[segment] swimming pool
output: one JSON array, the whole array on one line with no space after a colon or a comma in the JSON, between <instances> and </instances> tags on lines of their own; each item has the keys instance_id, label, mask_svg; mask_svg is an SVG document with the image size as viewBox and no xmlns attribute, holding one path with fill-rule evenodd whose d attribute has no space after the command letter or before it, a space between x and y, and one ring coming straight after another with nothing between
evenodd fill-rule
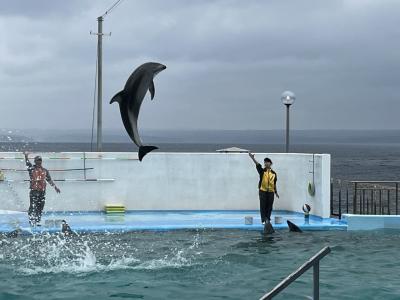
<instances>
[{"instance_id":1,"label":"swimming pool","mask_svg":"<svg viewBox=\"0 0 400 300\"><path fill-rule=\"evenodd\" d=\"M283 230L267 237L255 230L220 229L194 230L154 231L138 231L126 233L110 233L84 234L67 238L54 234L46 234L13 238L1 238L0 243L0 299L210 299L257 299L324 246L329 245L333 251L321 262L321 299L400 299L400 254L399 248L400 231L389 231L385 230L358 232L336 231L310 231L302 233L291 233ZM305 299L312 294L312 272L307 272L275 299Z\"/></svg>"}]
</instances>

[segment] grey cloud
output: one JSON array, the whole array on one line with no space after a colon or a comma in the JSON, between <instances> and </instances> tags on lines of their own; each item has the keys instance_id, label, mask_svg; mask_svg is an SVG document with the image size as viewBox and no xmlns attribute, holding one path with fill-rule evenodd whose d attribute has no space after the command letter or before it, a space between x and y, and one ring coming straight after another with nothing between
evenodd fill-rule
<instances>
[{"instance_id":1,"label":"grey cloud","mask_svg":"<svg viewBox=\"0 0 400 300\"><path fill-rule=\"evenodd\" d=\"M141 128L272 129L284 127L284 111L279 98L283 90L292 89L299 97L293 108L293 127L300 128L399 128L396 119L400 104L396 101L398 80L400 73L400 57L398 53L400 33L397 29L397 15L400 5L397 1L210 1L125 1L104 19L104 32L112 31L112 37L104 37L104 126L123 129L117 109L107 104L109 99L121 88L134 68L146 61L158 61L166 64L169 68L156 79L156 99L152 102L145 100L139 121ZM42 113L47 115L41 126L51 128L81 128L90 126L96 46L96 36L89 36L89 30L97 30L96 18L115 1L9 1L0 15L0 29L7 33L0 38L0 95L7 109L6 116L0 123L2 127L27 127L32 119L28 114L26 124L22 124L14 117L22 108L32 112L39 103Z\"/></svg>"},{"instance_id":2,"label":"grey cloud","mask_svg":"<svg viewBox=\"0 0 400 300\"><path fill-rule=\"evenodd\" d=\"M65 1L61 0L37 0L32 1L28 0L11 0L13 1L2 0L2 7L0 15L5 16L18 16L28 18L50 18L63 16L67 17L71 15L87 9L90 7L88 1L72 0Z\"/></svg>"}]
</instances>

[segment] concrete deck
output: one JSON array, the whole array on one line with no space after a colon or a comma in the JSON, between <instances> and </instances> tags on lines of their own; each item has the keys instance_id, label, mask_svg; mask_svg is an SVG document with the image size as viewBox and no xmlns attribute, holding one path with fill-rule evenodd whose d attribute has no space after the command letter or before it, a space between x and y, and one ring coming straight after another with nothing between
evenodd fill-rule
<instances>
[{"instance_id":1,"label":"concrete deck","mask_svg":"<svg viewBox=\"0 0 400 300\"><path fill-rule=\"evenodd\" d=\"M129 211L122 215L107 215L102 212L53 212L44 214L41 223L40 227L31 228L28 223L27 214L23 212L0 211L0 233L7 233L20 228L25 234L36 233L51 233L60 232L61 228L60 223L63 219L67 221L73 231L80 233L101 232L121 232L147 230L166 230L189 229L231 229L262 230L263 226L260 220L259 211L250 211ZM288 228L286 221L289 220L304 230L347 230L347 223L333 218L322 218L314 216L310 216L309 223L306 223L303 215L299 213L284 211L275 211L272 216L272 224L276 230ZM253 217L253 225L245 225L245 217ZM275 224L275 216L282 217L282 224Z\"/></svg>"},{"instance_id":2,"label":"concrete deck","mask_svg":"<svg viewBox=\"0 0 400 300\"><path fill-rule=\"evenodd\" d=\"M343 214L342 217L344 222L348 223L348 230L367 230L388 229L400 229L400 215L361 215L347 214Z\"/></svg>"}]
</instances>

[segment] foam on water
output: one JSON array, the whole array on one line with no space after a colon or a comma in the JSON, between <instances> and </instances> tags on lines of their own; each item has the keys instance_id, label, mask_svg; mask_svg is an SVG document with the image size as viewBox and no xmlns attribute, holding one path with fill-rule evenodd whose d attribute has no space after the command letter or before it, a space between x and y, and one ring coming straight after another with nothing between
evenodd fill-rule
<instances>
[{"instance_id":1,"label":"foam on water","mask_svg":"<svg viewBox=\"0 0 400 300\"><path fill-rule=\"evenodd\" d=\"M184 250L180 250L174 249L176 250L175 254L171 256L169 255L165 255L164 257L159 259L155 259L143 262L136 266L134 269L154 270L166 268L180 268L184 267L191 266L193 265L191 257L185 257L185 252Z\"/></svg>"},{"instance_id":2,"label":"foam on water","mask_svg":"<svg viewBox=\"0 0 400 300\"><path fill-rule=\"evenodd\" d=\"M193 236L193 242L186 248L180 248L176 247L174 248L170 248L171 252L167 254L163 257L144 261L132 268L134 269L139 270L157 270L167 268L176 268L176 269L193 266L197 264L196 258L202 254L202 251L192 251L199 248L200 244L200 236L198 232Z\"/></svg>"}]
</instances>

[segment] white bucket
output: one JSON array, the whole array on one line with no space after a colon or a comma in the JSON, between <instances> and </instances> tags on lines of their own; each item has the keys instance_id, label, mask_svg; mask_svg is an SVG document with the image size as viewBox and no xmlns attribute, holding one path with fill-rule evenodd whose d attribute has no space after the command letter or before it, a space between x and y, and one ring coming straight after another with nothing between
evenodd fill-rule
<instances>
[{"instance_id":1,"label":"white bucket","mask_svg":"<svg viewBox=\"0 0 400 300\"><path fill-rule=\"evenodd\" d=\"M253 217L251 216L245 216L245 225L252 225L253 223Z\"/></svg>"}]
</instances>

